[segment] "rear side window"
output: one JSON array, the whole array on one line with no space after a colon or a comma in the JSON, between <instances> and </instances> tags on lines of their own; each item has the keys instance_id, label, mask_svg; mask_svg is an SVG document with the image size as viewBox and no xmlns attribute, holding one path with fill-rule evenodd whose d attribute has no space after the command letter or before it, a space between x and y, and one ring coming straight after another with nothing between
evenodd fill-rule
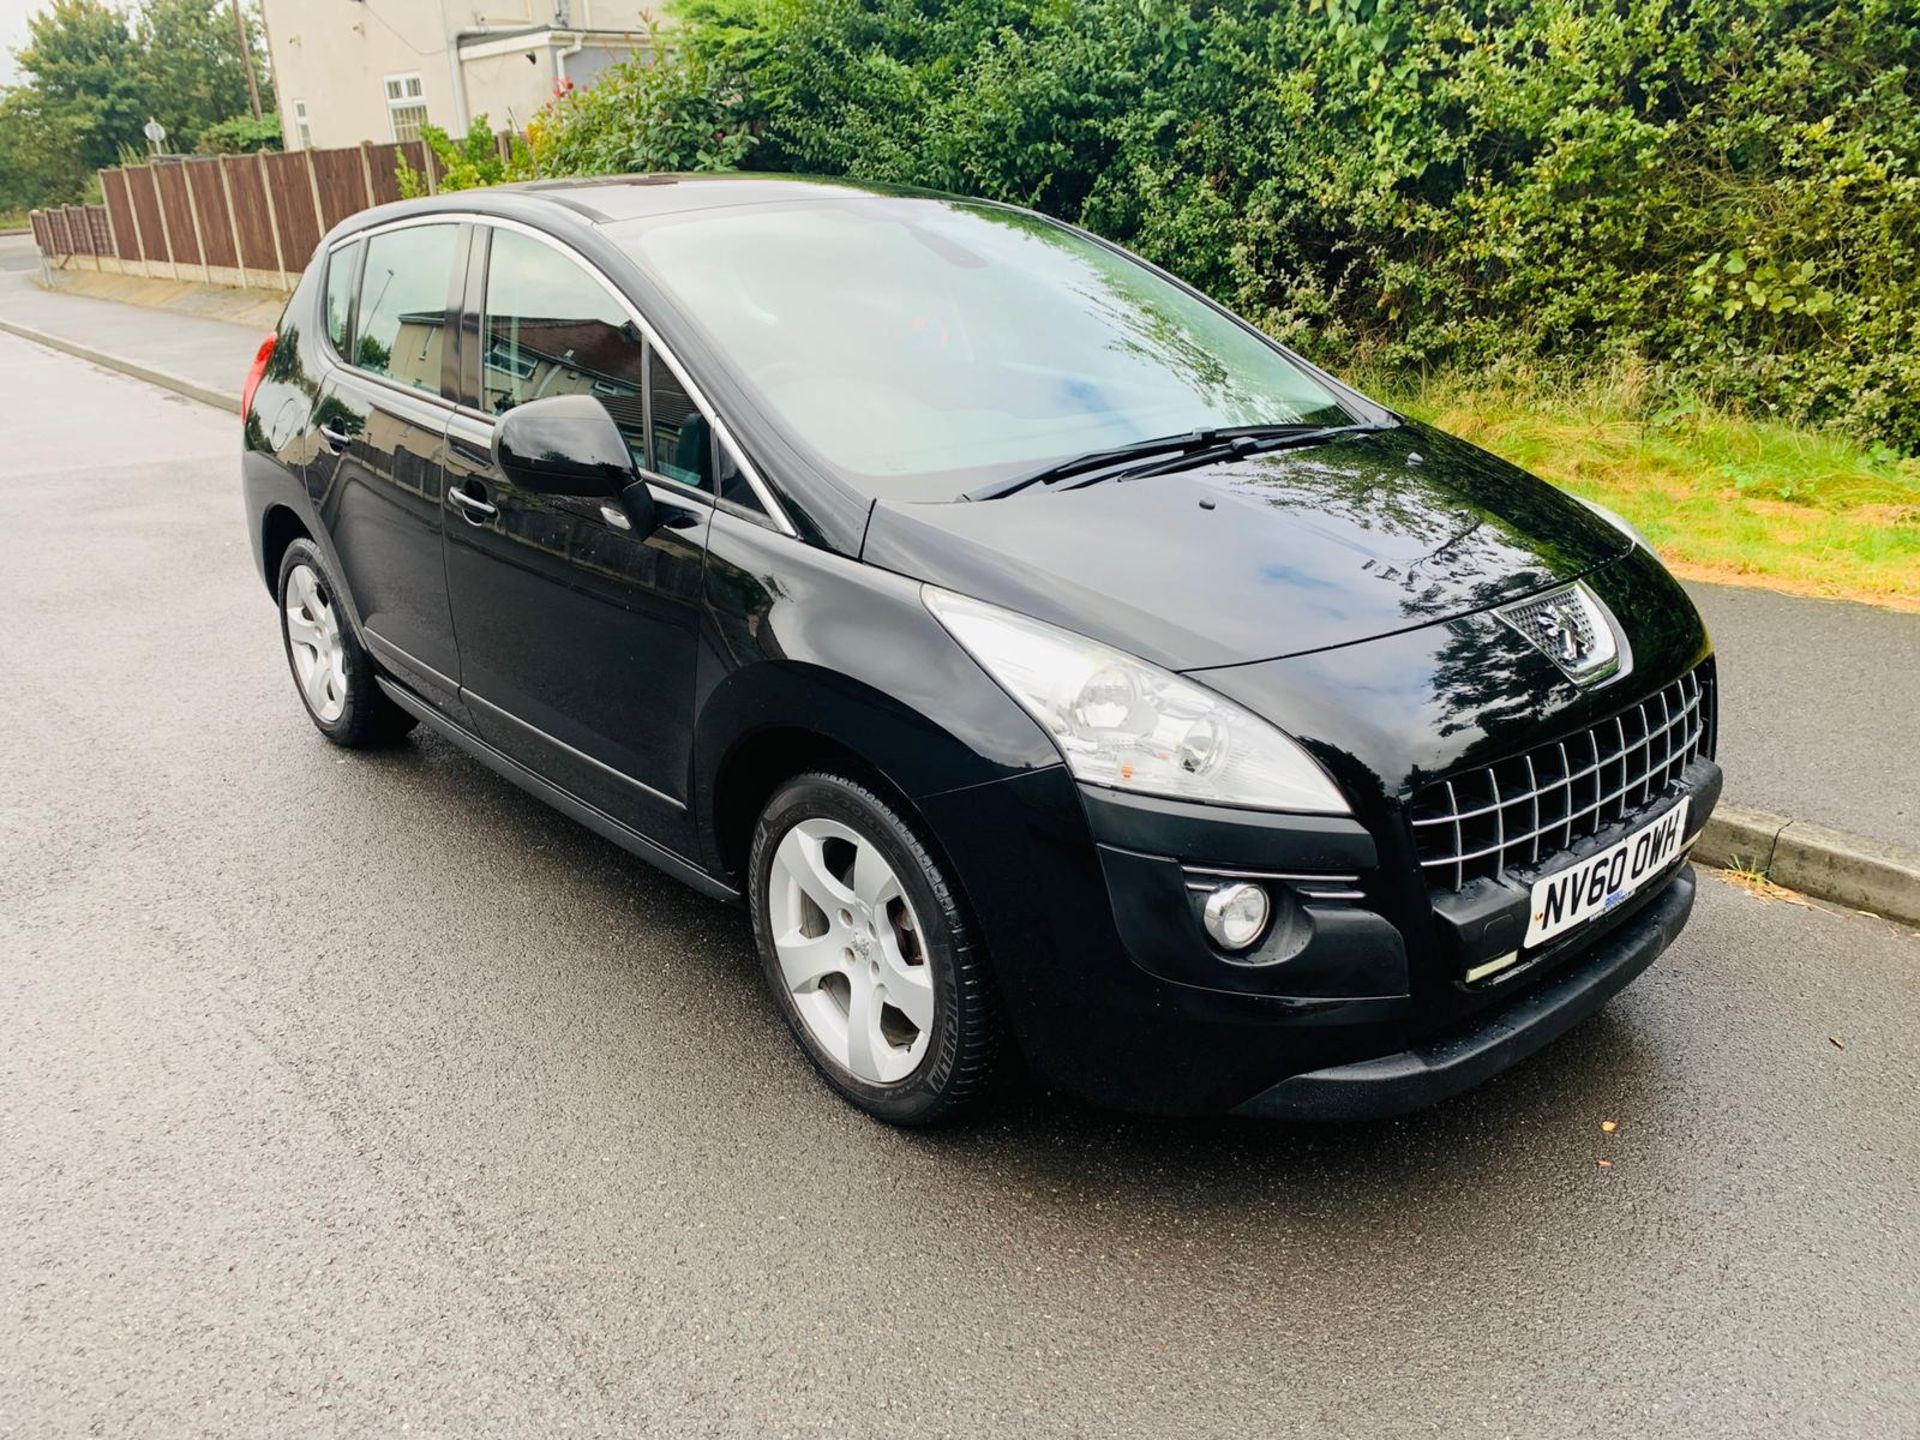
<instances>
[{"instance_id":1,"label":"rear side window","mask_svg":"<svg viewBox=\"0 0 1920 1440\"><path fill-rule=\"evenodd\" d=\"M637 463L644 464L644 341L622 306L586 269L554 248L514 231L495 229L489 251L482 354L481 387L483 408L496 415L535 398L586 392L600 399L626 438Z\"/></svg>"},{"instance_id":2,"label":"rear side window","mask_svg":"<svg viewBox=\"0 0 1920 1440\"><path fill-rule=\"evenodd\" d=\"M360 288L357 333L353 340L352 363L359 368L437 395L441 394L441 366L457 229L452 223L406 227L376 235L369 240Z\"/></svg>"},{"instance_id":3,"label":"rear side window","mask_svg":"<svg viewBox=\"0 0 1920 1440\"><path fill-rule=\"evenodd\" d=\"M348 344L354 277L362 242L357 241L331 251L327 264L325 296L325 315L327 335L336 353L345 356L348 352Z\"/></svg>"}]
</instances>

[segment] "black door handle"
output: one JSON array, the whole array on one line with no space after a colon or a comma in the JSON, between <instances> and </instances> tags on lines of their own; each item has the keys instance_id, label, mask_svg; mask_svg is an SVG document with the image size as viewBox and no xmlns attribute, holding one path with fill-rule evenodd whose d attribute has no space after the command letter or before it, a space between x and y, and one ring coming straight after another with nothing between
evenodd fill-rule
<instances>
[{"instance_id":1,"label":"black door handle","mask_svg":"<svg viewBox=\"0 0 1920 1440\"><path fill-rule=\"evenodd\" d=\"M351 434L332 422L320 426L319 433L329 449L340 454L351 444L352 438Z\"/></svg>"}]
</instances>

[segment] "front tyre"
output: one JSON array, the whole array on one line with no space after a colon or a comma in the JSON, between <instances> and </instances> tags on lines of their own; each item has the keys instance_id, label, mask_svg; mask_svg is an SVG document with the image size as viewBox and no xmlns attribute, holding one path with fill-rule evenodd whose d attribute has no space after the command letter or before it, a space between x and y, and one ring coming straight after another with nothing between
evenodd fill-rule
<instances>
[{"instance_id":1,"label":"front tyre","mask_svg":"<svg viewBox=\"0 0 1920 1440\"><path fill-rule=\"evenodd\" d=\"M772 795L755 829L748 867L752 922L767 981L796 1038L825 1079L849 1101L879 1119L901 1126L929 1125L950 1117L978 1099L996 1078L1002 1049L1002 1027L983 958L966 928L953 884L910 825L875 791L846 777L821 773L795 777Z\"/></svg>"},{"instance_id":2,"label":"front tyre","mask_svg":"<svg viewBox=\"0 0 1920 1440\"><path fill-rule=\"evenodd\" d=\"M348 622L330 571L317 547L304 538L290 543L281 563L277 588L282 636L291 673L309 716L325 738L343 747L360 748L393 741L412 729L416 719L393 703L375 684L373 661Z\"/></svg>"}]
</instances>

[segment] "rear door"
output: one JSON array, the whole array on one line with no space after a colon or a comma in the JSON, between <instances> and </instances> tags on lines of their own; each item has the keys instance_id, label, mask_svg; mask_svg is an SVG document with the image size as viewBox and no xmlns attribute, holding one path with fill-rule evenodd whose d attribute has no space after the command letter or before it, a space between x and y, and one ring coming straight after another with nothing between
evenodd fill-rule
<instances>
[{"instance_id":1,"label":"rear door","mask_svg":"<svg viewBox=\"0 0 1920 1440\"><path fill-rule=\"evenodd\" d=\"M713 513L708 429L674 373L654 354L613 288L566 250L527 231L477 226L473 267L479 295L463 330L463 405L449 423L446 525L448 588L460 643L463 696L480 732L490 743L614 818L685 855L694 849L688 806L693 691L707 529ZM637 534L620 505L521 491L492 461L491 442L496 419L517 404L562 393L592 393L611 413L647 479L660 521L650 534Z\"/></svg>"},{"instance_id":2,"label":"rear door","mask_svg":"<svg viewBox=\"0 0 1920 1440\"><path fill-rule=\"evenodd\" d=\"M440 518L445 481L445 444L455 373L448 324L457 311L466 227L456 222L407 223L339 248L329 260L329 342L336 362L320 393L315 417L318 445L308 484L359 614L365 640L381 664L436 706L459 715L459 667L446 581ZM337 304L347 293L353 296L349 315L336 318ZM355 274L350 285L334 267Z\"/></svg>"}]
</instances>

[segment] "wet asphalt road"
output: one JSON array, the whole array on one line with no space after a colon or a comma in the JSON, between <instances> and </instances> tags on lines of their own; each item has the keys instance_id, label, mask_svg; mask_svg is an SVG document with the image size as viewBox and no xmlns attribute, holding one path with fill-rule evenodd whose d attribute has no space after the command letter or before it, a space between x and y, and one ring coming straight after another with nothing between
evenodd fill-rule
<instances>
[{"instance_id":1,"label":"wet asphalt road","mask_svg":"<svg viewBox=\"0 0 1920 1440\"><path fill-rule=\"evenodd\" d=\"M1552 1050L1465 1100L1403 1122L1333 1132L1142 1122L1026 1095L971 1128L910 1137L865 1122L814 1083L761 994L740 918L677 887L429 738L372 758L329 750L300 713L241 528L231 418L0 335L0 1248L0 1435L1447 1435L1900 1436L1920 1430L1920 938L1872 919L1756 899L1709 878L1691 932L1643 981Z\"/></svg>"}]
</instances>

